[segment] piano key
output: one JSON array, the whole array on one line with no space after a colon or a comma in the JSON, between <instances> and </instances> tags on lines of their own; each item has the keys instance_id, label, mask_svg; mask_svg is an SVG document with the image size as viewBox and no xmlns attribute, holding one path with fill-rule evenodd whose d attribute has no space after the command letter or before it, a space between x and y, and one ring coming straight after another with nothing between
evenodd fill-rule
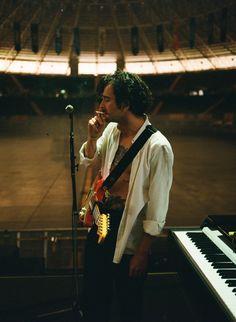
<instances>
[{"instance_id":1,"label":"piano key","mask_svg":"<svg viewBox=\"0 0 236 322\"><path fill-rule=\"evenodd\" d=\"M234 264L236 264L236 254L218 237L221 235L219 232L211 231L208 227L204 227L202 231L201 230L197 231L190 232L182 231L172 231L176 238L187 257L203 279L212 291L229 314L232 319L236 320L236 316L235 293L232 291L233 287L229 286L229 284L225 282L229 277L224 278L220 276L216 269L212 266L212 262L204 256L204 248L202 253L201 250L201 246L206 244L201 242L204 241L210 245L214 244L217 248L217 253L224 255L220 258L226 258L226 261L230 261ZM195 242L198 244L199 241L201 245L196 246Z\"/></svg>"},{"instance_id":2,"label":"piano key","mask_svg":"<svg viewBox=\"0 0 236 322\"><path fill-rule=\"evenodd\" d=\"M200 252L210 254L223 254L223 252L219 250L219 249L214 243L210 241L208 237L201 233L202 234L192 233L187 233L187 234L189 237L200 251Z\"/></svg>"},{"instance_id":3,"label":"piano key","mask_svg":"<svg viewBox=\"0 0 236 322\"><path fill-rule=\"evenodd\" d=\"M236 286L236 280L226 280L226 283L230 286Z\"/></svg>"},{"instance_id":4,"label":"piano key","mask_svg":"<svg viewBox=\"0 0 236 322\"><path fill-rule=\"evenodd\" d=\"M224 278L236 278L236 270L232 270L228 269L230 270L217 270L217 273Z\"/></svg>"},{"instance_id":5,"label":"piano key","mask_svg":"<svg viewBox=\"0 0 236 322\"><path fill-rule=\"evenodd\" d=\"M231 262L215 262L211 264L214 268L234 268L235 266L235 264L230 261Z\"/></svg>"},{"instance_id":6,"label":"piano key","mask_svg":"<svg viewBox=\"0 0 236 322\"><path fill-rule=\"evenodd\" d=\"M207 254L205 255L204 256L205 258L211 262L223 262L228 260L228 257L223 254L212 254L214 255L209 254L209 255Z\"/></svg>"}]
</instances>

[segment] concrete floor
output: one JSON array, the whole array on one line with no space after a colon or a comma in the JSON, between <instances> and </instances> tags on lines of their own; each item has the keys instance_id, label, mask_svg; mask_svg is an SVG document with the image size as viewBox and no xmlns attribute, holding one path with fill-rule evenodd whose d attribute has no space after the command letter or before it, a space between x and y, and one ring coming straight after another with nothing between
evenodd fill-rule
<instances>
[{"instance_id":1,"label":"concrete floor","mask_svg":"<svg viewBox=\"0 0 236 322\"><path fill-rule=\"evenodd\" d=\"M67 119L58 117L51 117L42 119L12 119L1 124L0 143L0 229L24 229L71 228L71 209L72 201L69 153L69 124ZM171 143L175 154L174 179L170 199L170 205L167 218L167 227L174 226L199 226L209 214L236 213L236 142L222 137L191 136L171 134L167 136ZM87 120L88 116L75 119L75 148L77 152L86 135ZM85 170L80 167L76 177L78 186L77 191L79 201L84 180Z\"/></svg>"}]
</instances>

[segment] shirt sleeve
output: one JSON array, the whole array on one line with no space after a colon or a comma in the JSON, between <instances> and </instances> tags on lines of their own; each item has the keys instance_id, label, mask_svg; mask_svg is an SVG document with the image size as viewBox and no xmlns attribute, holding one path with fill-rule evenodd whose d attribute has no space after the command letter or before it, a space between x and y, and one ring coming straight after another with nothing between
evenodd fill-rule
<instances>
[{"instance_id":1,"label":"shirt sleeve","mask_svg":"<svg viewBox=\"0 0 236 322\"><path fill-rule=\"evenodd\" d=\"M106 153L106 149L109 139L110 136L114 128L115 124L113 123L109 123L105 129L101 137L97 140L96 145L96 150L94 155L93 158L87 158L84 153L85 149L85 147L86 141L81 147L79 153L80 164L87 166L91 165L98 157L100 157Z\"/></svg>"},{"instance_id":2,"label":"shirt sleeve","mask_svg":"<svg viewBox=\"0 0 236 322\"><path fill-rule=\"evenodd\" d=\"M166 216L169 204L169 197L170 189L172 184L173 176L173 153L171 147L167 145L161 145L158 149L154 149L152 156L150 168L150 182L148 194L148 201L146 209L146 213L145 218L143 222L143 226L144 232L154 236L159 235L163 228L166 220Z\"/></svg>"}]
</instances>

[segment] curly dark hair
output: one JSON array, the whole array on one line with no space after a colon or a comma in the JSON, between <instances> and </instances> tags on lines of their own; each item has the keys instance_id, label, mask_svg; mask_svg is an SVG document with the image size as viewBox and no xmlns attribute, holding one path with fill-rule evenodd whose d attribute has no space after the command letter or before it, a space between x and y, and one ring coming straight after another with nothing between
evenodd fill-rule
<instances>
[{"instance_id":1,"label":"curly dark hair","mask_svg":"<svg viewBox=\"0 0 236 322\"><path fill-rule=\"evenodd\" d=\"M139 76L135 74L118 70L113 74L109 74L103 77L100 81L97 87L97 94L100 99L104 89L108 84L112 85L116 99L116 102L119 108L123 106L129 106L129 110L135 115L140 116L151 111L153 103L153 99L151 91L147 85Z\"/></svg>"}]
</instances>

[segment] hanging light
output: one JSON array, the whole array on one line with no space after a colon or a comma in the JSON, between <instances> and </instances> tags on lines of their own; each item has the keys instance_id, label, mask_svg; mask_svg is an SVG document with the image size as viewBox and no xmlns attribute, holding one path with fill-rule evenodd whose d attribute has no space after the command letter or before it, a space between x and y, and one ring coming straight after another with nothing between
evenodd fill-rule
<instances>
[{"instance_id":1,"label":"hanging light","mask_svg":"<svg viewBox=\"0 0 236 322\"><path fill-rule=\"evenodd\" d=\"M99 29L99 33L98 37L99 35L98 43L99 41L98 46L100 56L103 56L105 52L105 43L106 35L106 31L104 27L100 27Z\"/></svg>"},{"instance_id":2,"label":"hanging light","mask_svg":"<svg viewBox=\"0 0 236 322\"><path fill-rule=\"evenodd\" d=\"M214 13L209 13L208 16L208 43L209 45L213 44L214 40L214 19L215 21Z\"/></svg>"},{"instance_id":3,"label":"hanging light","mask_svg":"<svg viewBox=\"0 0 236 322\"><path fill-rule=\"evenodd\" d=\"M80 54L80 31L79 27L75 27L73 30L73 44L75 53L79 56Z\"/></svg>"},{"instance_id":4,"label":"hanging light","mask_svg":"<svg viewBox=\"0 0 236 322\"><path fill-rule=\"evenodd\" d=\"M21 27L19 22L15 22L13 26L14 36L14 46L16 51L19 52L21 51Z\"/></svg>"},{"instance_id":5,"label":"hanging light","mask_svg":"<svg viewBox=\"0 0 236 322\"><path fill-rule=\"evenodd\" d=\"M172 25L173 31L173 43L172 45L174 50L178 50L180 46L179 41L179 23L176 19Z\"/></svg>"},{"instance_id":6,"label":"hanging light","mask_svg":"<svg viewBox=\"0 0 236 322\"><path fill-rule=\"evenodd\" d=\"M157 34L157 45L159 52L163 52L164 50L164 31L163 24L159 24L161 25L158 25L156 30Z\"/></svg>"},{"instance_id":7,"label":"hanging light","mask_svg":"<svg viewBox=\"0 0 236 322\"><path fill-rule=\"evenodd\" d=\"M62 30L63 29L59 28L56 30L55 41L55 50L58 55L62 52Z\"/></svg>"},{"instance_id":8,"label":"hanging light","mask_svg":"<svg viewBox=\"0 0 236 322\"><path fill-rule=\"evenodd\" d=\"M196 25L196 17L191 17L189 23L189 46L190 48L194 48L195 46L195 41Z\"/></svg>"},{"instance_id":9,"label":"hanging light","mask_svg":"<svg viewBox=\"0 0 236 322\"><path fill-rule=\"evenodd\" d=\"M221 14L220 31L220 40L221 42L225 42L227 37L227 33L228 21L227 22L228 14L228 10L227 8L223 8Z\"/></svg>"},{"instance_id":10,"label":"hanging light","mask_svg":"<svg viewBox=\"0 0 236 322\"><path fill-rule=\"evenodd\" d=\"M138 27L135 26L131 28L131 48L133 55L138 55L139 51L139 31Z\"/></svg>"},{"instance_id":11,"label":"hanging light","mask_svg":"<svg viewBox=\"0 0 236 322\"><path fill-rule=\"evenodd\" d=\"M35 53L37 53L39 49L38 40L38 24L34 23L32 23L31 26L31 43L32 51Z\"/></svg>"}]
</instances>

